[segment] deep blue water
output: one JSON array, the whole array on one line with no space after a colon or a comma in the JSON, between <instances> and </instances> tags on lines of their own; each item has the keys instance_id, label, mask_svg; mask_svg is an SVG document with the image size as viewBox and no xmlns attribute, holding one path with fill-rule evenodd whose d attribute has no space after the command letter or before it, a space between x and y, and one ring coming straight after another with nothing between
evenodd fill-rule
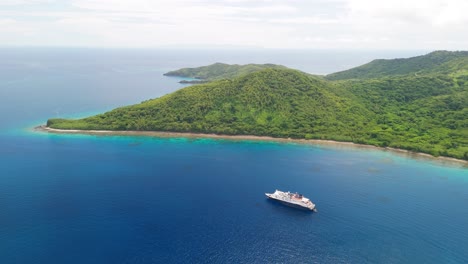
<instances>
[{"instance_id":1,"label":"deep blue water","mask_svg":"<svg viewBox=\"0 0 468 264\"><path fill-rule=\"evenodd\" d=\"M342 61L328 60L334 53L311 52L300 55L295 52L197 52L110 50L91 50L1 49L0 57L0 263L194 263L198 262L231 263L275 262L300 263L468 263L468 169L461 166L437 163L375 150L264 142L201 139L68 135L54 135L32 132L30 128L53 116L65 117L90 114L156 97L183 87L176 79L161 76L165 71L185 66L194 66L220 61L235 63L281 63L313 73L333 72L346 65L354 66L375 57L391 57L391 53L344 53ZM267 200L263 194L277 189L303 192L317 204L318 213L309 213L289 208Z\"/></svg>"}]
</instances>

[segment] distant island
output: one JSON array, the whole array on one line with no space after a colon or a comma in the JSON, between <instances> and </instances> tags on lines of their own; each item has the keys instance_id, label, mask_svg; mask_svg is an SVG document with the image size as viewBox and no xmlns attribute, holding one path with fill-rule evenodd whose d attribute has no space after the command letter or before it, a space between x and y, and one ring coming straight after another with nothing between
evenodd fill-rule
<instances>
[{"instance_id":1,"label":"distant island","mask_svg":"<svg viewBox=\"0 0 468 264\"><path fill-rule=\"evenodd\" d=\"M331 140L394 148L468 160L468 52L435 51L426 55L405 59L379 60L348 70L324 76L316 76L274 64L229 65L220 63L197 68L187 68L167 73L166 75L193 78L207 82L181 89L173 93L135 105L118 108L109 112L77 120L63 119L48 119L47 127L65 130L149 131L199 133L225 135L249 135L279 138Z\"/></svg>"},{"instance_id":2,"label":"distant island","mask_svg":"<svg viewBox=\"0 0 468 264\"><path fill-rule=\"evenodd\" d=\"M287 68L281 65L269 64L255 64L239 65L235 64L231 65L222 63L215 63L211 65L194 68L184 68L177 70L168 72L163 75L168 76L172 76L176 77L191 78L195 80L182 80L178 83L191 84L197 84L204 83L215 80L228 79L242 75L258 71L263 69L270 68Z\"/></svg>"},{"instance_id":3,"label":"distant island","mask_svg":"<svg viewBox=\"0 0 468 264\"><path fill-rule=\"evenodd\" d=\"M209 82L205 80L182 80L180 81L179 82L179 83L184 84L199 84Z\"/></svg>"}]
</instances>

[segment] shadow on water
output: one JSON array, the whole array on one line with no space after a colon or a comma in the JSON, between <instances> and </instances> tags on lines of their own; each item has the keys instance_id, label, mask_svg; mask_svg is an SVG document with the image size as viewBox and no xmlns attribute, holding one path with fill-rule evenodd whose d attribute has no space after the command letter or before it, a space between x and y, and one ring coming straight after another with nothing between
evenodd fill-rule
<instances>
[{"instance_id":1,"label":"shadow on water","mask_svg":"<svg viewBox=\"0 0 468 264\"><path fill-rule=\"evenodd\" d=\"M366 170L371 174L377 174L381 172L381 170L377 168L371 167L370 167Z\"/></svg>"},{"instance_id":2,"label":"shadow on water","mask_svg":"<svg viewBox=\"0 0 468 264\"><path fill-rule=\"evenodd\" d=\"M142 142L135 141L135 142L128 143L128 146L135 147L133 146L138 146L142 145Z\"/></svg>"}]
</instances>

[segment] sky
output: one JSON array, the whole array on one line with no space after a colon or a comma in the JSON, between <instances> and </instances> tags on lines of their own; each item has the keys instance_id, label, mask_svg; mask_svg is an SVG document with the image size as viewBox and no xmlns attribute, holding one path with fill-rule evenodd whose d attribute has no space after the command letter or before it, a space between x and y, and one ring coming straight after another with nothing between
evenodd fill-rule
<instances>
[{"instance_id":1,"label":"sky","mask_svg":"<svg viewBox=\"0 0 468 264\"><path fill-rule=\"evenodd\" d=\"M385 49L466 50L468 46L468 0L272 0L74 0L0 0L0 46L58 46L91 47L169 48L258 48L281 49Z\"/></svg>"}]
</instances>

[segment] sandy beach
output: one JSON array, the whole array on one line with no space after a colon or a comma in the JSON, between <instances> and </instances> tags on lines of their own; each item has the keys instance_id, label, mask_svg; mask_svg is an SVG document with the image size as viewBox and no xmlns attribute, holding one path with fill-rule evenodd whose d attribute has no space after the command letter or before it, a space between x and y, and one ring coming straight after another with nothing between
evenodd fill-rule
<instances>
[{"instance_id":1,"label":"sandy beach","mask_svg":"<svg viewBox=\"0 0 468 264\"><path fill-rule=\"evenodd\" d=\"M351 142L344 142L329 140L305 139L277 138L266 136L242 135L222 135L214 134L192 133L173 132L151 131L121 131L99 130L70 130L50 128L44 125L34 127L34 130L39 131L58 134L79 134L109 136L113 135L126 136L140 136L166 138L205 138L229 140L240 140L265 141L291 143L309 144L316 145L329 146L335 148L348 148L371 149L376 149L384 151L390 151L399 155L416 159L422 159L434 161L445 164L454 164L468 167L468 161L447 157L436 157L426 153L420 153L407 150L388 147L380 147L369 145L359 144Z\"/></svg>"}]
</instances>

